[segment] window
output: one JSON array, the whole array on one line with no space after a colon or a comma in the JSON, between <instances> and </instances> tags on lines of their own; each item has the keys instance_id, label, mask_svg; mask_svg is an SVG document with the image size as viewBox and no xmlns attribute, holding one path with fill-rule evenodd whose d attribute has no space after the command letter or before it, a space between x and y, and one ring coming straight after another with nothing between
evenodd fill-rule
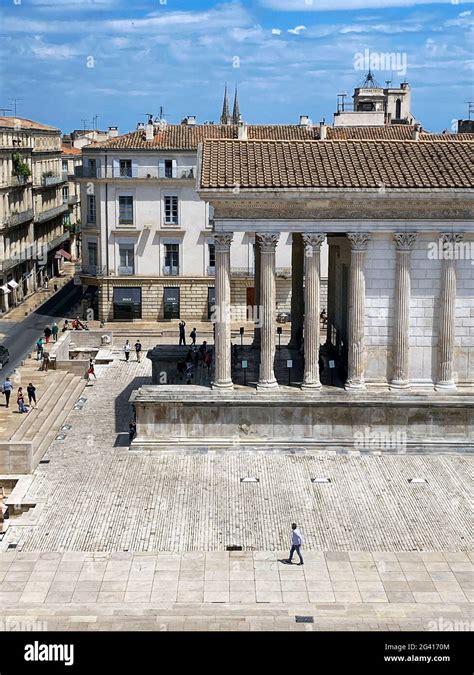
<instances>
[{"instance_id":1,"label":"window","mask_svg":"<svg viewBox=\"0 0 474 675\"><path fill-rule=\"evenodd\" d=\"M173 161L171 160L165 160L164 164L165 168L165 178L172 178L173 176Z\"/></svg>"},{"instance_id":2,"label":"window","mask_svg":"<svg viewBox=\"0 0 474 675\"><path fill-rule=\"evenodd\" d=\"M214 274L215 272L215 244L208 244L209 260L208 273L210 274Z\"/></svg>"},{"instance_id":3,"label":"window","mask_svg":"<svg viewBox=\"0 0 474 675\"><path fill-rule=\"evenodd\" d=\"M401 119L401 100L399 99L397 99L396 104L396 110L395 115L396 119Z\"/></svg>"},{"instance_id":4,"label":"window","mask_svg":"<svg viewBox=\"0 0 474 675\"><path fill-rule=\"evenodd\" d=\"M164 319L175 319L180 317L180 288L164 288Z\"/></svg>"},{"instance_id":5,"label":"window","mask_svg":"<svg viewBox=\"0 0 474 675\"><path fill-rule=\"evenodd\" d=\"M119 244L119 274L134 274L134 244L123 244Z\"/></svg>"},{"instance_id":6,"label":"window","mask_svg":"<svg viewBox=\"0 0 474 675\"><path fill-rule=\"evenodd\" d=\"M142 307L141 288L113 288L114 319L117 320L131 321L134 319L140 319L142 313L141 309Z\"/></svg>"},{"instance_id":7,"label":"window","mask_svg":"<svg viewBox=\"0 0 474 675\"><path fill-rule=\"evenodd\" d=\"M62 170L63 172L67 172L68 170L68 161L66 160L62 160Z\"/></svg>"},{"instance_id":8,"label":"window","mask_svg":"<svg viewBox=\"0 0 474 675\"><path fill-rule=\"evenodd\" d=\"M96 200L95 195L87 195L87 222L94 223L96 222Z\"/></svg>"},{"instance_id":9,"label":"window","mask_svg":"<svg viewBox=\"0 0 474 675\"><path fill-rule=\"evenodd\" d=\"M133 196L119 196L119 224L133 224Z\"/></svg>"},{"instance_id":10,"label":"window","mask_svg":"<svg viewBox=\"0 0 474 675\"><path fill-rule=\"evenodd\" d=\"M89 177L97 177L97 163L96 159L89 159Z\"/></svg>"},{"instance_id":11,"label":"window","mask_svg":"<svg viewBox=\"0 0 474 675\"><path fill-rule=\"evenodd\" d=\"M165 224L178 224L178 196L165 196L164 200L165 208Z\"/></svg>"},{"instance_id":12,"label":"window","mask_svg":"<svg viewBox=\"0 0 474 675\"><path fill-rule=\"evenodd\" d=\"M165 244L165 261L164 274L174 276L179 275L179 244Z\"/></svg>"},{"instance_id":13,"label":"window","mask_svg":"<svg viewBox=\"0 0 474 675\"><path fill-rule=\"evenodd\" d=\"M62 189L62 195L63 203L67 203L68 202L69 194L69 186L64 186Z\"/></svg>"},{"instance_id":14,"label":"window","mask_svg":"<svg viewBox=\"0 0 474 675\"><path fill-rule=\"evenodd\" d=\"M215 312L215 287L209 287L208 290L208 318L209 320L213 319L213 316Z\"/></svg>"},{"instance_id":15,"label":"window","mask_svg":"<svg viewBox=\"0 0 474 675\"><path fill-rule=\"evenodd\" d=\"M98 266L97 265L97 242L92 241L88 241L88 265L94 267Z\"/></svg>"},{"instance_id":16,"label":"window","mask_svg":"<svg viewBox=\"0 0 474 675\"><path fill-rule=\"evenodd\" d=\"M119 165L120 177L132 177L132 164L131 160L120 160Z\"/></svg>"}]
</instances>

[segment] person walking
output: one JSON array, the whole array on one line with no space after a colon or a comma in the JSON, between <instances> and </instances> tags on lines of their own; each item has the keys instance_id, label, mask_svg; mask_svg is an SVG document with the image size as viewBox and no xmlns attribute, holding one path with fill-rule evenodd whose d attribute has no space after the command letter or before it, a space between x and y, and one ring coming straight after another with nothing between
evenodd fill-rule
<instances>
[{"instance_id":1,"label":"person walking","mask_svg":"<svg viewBox=\"0 0 474 675\"><path fill-rule=\"evenodd\" d=\"M49 352L44 351L43 354L43 359L42 363L41 370L47 373L50 365L50 357Z\"/></svg>"},{"instance_id":2,"label":"person walking","mask_svg":"<svg viewBox=\"0 0 474 675\"><path fill-rule=\"evenodd\" d=\"M17 400L18 408L20 413L27 413L28 411L25 405L24 401L24 397L22 389L22 387L19 387L17 395Z\"/></svg>"},{"instance_id":3,"label":"person walking","mask_svg":"<svg viewBox=\"0 0 474 675\"><path fill-rule=\"evenodd\" d=\"M190 337L192 341L192 346L195 346L196 344L197 332L195 327L194 327L190 334Z\"/></svg>"},{"instance_id":4,"label":"person walking","mask_svg":"<svg viewBox=\"0 0 474 675\"><path fill-rule=\"evenodd\" d=\"M44 286L46 290L48 290L49 278L47 274L44 277Z\"/></svg>"},{"instance_id":5,"label":"person walking","mask_svg":"<svg viewBox=\"0 0 474 675\"><path fill-rule=\"evenodd\" d=\"M142 346L139 338L137 341L134 346L136 354L137 362L140 363L141 357Z\"/></svg>"},{"instance_id":6,"label":"person walking","mask_svg":"<svg viewBox=\"0 0 474 675\"><path fill-rule=\"evenodd\" d=\"M33 407L36 407L36 387L30 382L27 387L27 391L29 403L30 407L34 403Z\"/></svg>"},{"instance_id":7,"label":"person walking","mask_svg":"<svg viewBox=\"0 0 474 675\"><path fill-rule=\"evenodd\" d=\"M136 424L133 420L129 425L129 440L131 443L133 439L136 434Z\"/></svg>"},{"instance_id":8,"label":"person walking","mask_svg":"<svg viewBox=\"0 0 474 675\"><path fill-rule=\"evenodd\" d=\"M301 547L303 542L303 538L301 533L296 523L293 523L291 527L292 527L292 534L290 556L287 562L292 565L293 554L296 552L300 560L299 565L303 565L304 563L303 558L301 554Z\"/></svg>"},{"instance_id":9,"label":"person walking","mask_svg":"<svg viewBox=\"0 0 474 675\"><path fill-rule=\"evenodd\" d=\"M185 328L186 324L182 319L179 324L179 346L183 345L186 346L186 341Z\"/></svg>"},{"instance_id":10,"label":"person walking","mask_svg":"<svg viewBox=\"0 0 474 675\"><path fill-rule=\"evenodd\" d=\"M48 344L51 336L52 335L52 331L50 327L48 326L45 327L44 332L46 343L47 344Z\"/></svg>"},{"instance_id":11,"label":"person walking","mask_svg":"<svg viewBox=\"0 0 474 675\"><path fill-rule=\"evenodd\" d=\"M3 384L2 391L5 396L6 402L6 408L10 407L9 406L9 402L11 394L13 390L13 386L11 382L10 378L6 378L5 382Z\"/></svg>"},{"instance_id":12,"label":"person walking","mask_svg":"<svg viewBox=\"0 0 474 675\"><path fill-rule=\"evenodd\" d=\"M67 319L64 322L62 330L62 332L65 332L70 329L69 322Z\"/></svg>"},{"instance_id":13,"label":"person walking","mask_svg":"<svg viewBox=\"0 0 474 675\"><path fill-rule=\"evenodd\" d=\"M125 359L128 363L129 361L129 359L131 350L131 346L128 339L126 342L124 346Z\"/></svg>"},{"instance_id":14,"label":"person walking","mask_svg":"<svg viewBox=\"0 0 474 675\"><path fill-rule=\"evenodd\" d=\"M94 379L97 379L95 372L95 369L94 360L91 358L89 362L89 367L87 373L88 377L88 381L90 381L90 380L93 375Z\"/></svg>"},{"instance_id":15,"label":"person walking","mask_svg":"<svg viewBox=\"0 0 474 675\"><path fill-rule=\"evenodd\" d=\"M44 342L42 337L40 337L37 341L36 343L37 361L42 360L43 356L44 346Z\"/></svg>"},{"instance_id":16,"label":"person walking","mask_svg":"<svg viewBox=\"0 0 474 675\"><path fill-rule=\"evenodd\" d=\"M58 338L59 327L55 320L51 326L53 340L55 342L57 342Z\"/></svg>"}]
</instances>

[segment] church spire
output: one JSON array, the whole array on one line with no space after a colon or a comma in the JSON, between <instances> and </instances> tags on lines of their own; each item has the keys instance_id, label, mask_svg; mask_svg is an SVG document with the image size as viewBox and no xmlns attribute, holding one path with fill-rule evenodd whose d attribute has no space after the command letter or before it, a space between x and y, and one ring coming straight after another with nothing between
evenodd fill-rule
<instances>
[{"instance_id":1,"label":"church spire","mask_svg":"<svg viewBox=\"0 0 474 675\"><path fill-rule=\"evenodd\" d=\"M235 125L239 124L240 118L240 110L238 98L238 92L237 87L236 85L235 91L234 102L233 107L232 122Z\"/></svg>"},{"instance_id":2,"label":"church spire","mask_svg":"<svg viewBox=\"0 0 474 675\"><path fill-rule=\"evenodd\" d=\"M220 122L222 125L226 125L230 124L230 116L228 98L227 89L227 85L226 83L225 88L224 98L222 112Z\"/></svg>"}]
</instances>

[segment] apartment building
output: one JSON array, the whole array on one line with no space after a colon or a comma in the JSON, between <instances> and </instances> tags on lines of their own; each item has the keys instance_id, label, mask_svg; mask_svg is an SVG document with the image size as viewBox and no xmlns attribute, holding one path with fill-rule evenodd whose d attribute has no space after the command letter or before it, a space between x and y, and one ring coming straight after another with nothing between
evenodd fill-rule
<instances>
[{"instance_id":1,"label":"apartment building","mask_svg":"<svg viewBox=\"0 0 474 675\"><path fill-rule=\"evenodd\" d=\"M69 242L69 233L65 228L65 218L69 213L69 205L63 202L62 190L68 179L63 176L61 162L61 130L26 119L10 117L0 117L0 310L4 312L16 305L43 283L45 275L51 277L58 273Z\"/></svg>"},{"instance_id":2,"label":"apartment building","mask_svg":"<svg viewBox=\"0 0 474 675\"><path fill-rule=\"evenodd\" d=\"M63 178L67 179L67 183L62 186L62 193L63 203L68 205L69 211L64 217L64 223L69 232L69 252L73 261L79 260L81 253L80 248L81 226L80 187L76 174L78 170L82 165L82 152L79 148L66 146L63 143L61 157Z\"/></svg>"}]
</instances>

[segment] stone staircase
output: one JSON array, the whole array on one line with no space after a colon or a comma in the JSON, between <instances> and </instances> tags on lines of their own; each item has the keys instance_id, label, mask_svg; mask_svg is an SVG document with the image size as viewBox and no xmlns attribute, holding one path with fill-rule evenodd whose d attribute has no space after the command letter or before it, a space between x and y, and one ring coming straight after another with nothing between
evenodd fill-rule
<instances>
[{"instance_id":1,"label":"stone staircase","mask_svg":"<svg viewBox=\"0 0 474 675\"><path fill-rule=\"evenodd\" d=\"M32 470L36 467L67 417L74 404L80 396L87 382L85 378L71 373L57 372L51 375L47 388L38 400L37 409L31 409L11 438L13 443L32 443Z\"/></svg>"}]
</instances>

